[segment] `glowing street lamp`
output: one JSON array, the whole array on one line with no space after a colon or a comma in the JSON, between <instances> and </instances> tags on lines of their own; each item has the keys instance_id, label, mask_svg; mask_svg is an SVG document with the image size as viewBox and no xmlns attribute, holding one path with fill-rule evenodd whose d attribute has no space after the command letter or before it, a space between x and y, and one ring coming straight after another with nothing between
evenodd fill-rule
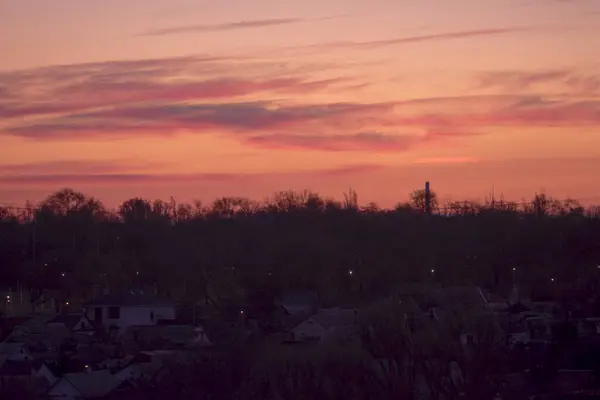
<instances>
[{"instance_id":1,"label":"glowing street lamp","mask_svg":"<svg viewBox=\"0 0 600 400\"><path fill-rule=\"evenodd\" d=\"M353 275L353 271L351 268L348 272L348 273L351 277Z\"/></svg>"}]
</instances>

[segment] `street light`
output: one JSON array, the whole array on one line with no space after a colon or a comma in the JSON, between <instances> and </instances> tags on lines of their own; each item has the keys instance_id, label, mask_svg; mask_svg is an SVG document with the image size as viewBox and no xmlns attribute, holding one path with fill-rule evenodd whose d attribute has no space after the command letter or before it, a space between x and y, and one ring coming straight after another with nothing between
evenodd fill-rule
<instances>
[{"instance_id":1,"label":"street light","mask_svg":"<svg viewBox=\"0 0 600 400\"><path fill-rule=\"evenodd\" d=\"M353 270L350 269L348 272L348 273L351 277L353 274Z\"/></svg>"}]
</instances>

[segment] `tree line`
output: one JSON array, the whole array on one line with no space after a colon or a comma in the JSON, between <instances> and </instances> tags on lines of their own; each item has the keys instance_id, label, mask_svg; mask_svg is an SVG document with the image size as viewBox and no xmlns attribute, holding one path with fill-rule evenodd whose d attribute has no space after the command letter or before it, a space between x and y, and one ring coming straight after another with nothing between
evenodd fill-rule
<instances>
[{"instance_id":1,"label":"tree line","mask_svg":"<svg viewBox=\"0 0 600 400\"><path fill-rule=\"evenodd\" d=\"M221 198L206 206L199 202L192 204L136 198L125 201L117 210L109 210L98 200L71 189L62 189L38 204L16 209L0 208L0 279L6 286L26 288L33 306L43 298L44 291L53 290L66 301L70 298L88 298L98 290L128 290L135 288L152 291L184 301L203 301L217 305L247 302L251 297L257 304L288 289L308 288L317 291L323 304L365 303L378 299L404 282L434 282L444 285L478 285L489 288L505 288L517 282L542 296L568 288L581 288L600 268L600 207L585 208L575 200L556 200L545 194L537 194L531 201L516 203L493 199L483 202L452 202L441 205L435 193L431 195L432 214L426 213L425 192L418 189L393 209L381 209L374 204L359 205L357 193L350 190L341 201L325 199L312 192L281 191L262 203L236 197Z\"/></svg>"}]
</instances>

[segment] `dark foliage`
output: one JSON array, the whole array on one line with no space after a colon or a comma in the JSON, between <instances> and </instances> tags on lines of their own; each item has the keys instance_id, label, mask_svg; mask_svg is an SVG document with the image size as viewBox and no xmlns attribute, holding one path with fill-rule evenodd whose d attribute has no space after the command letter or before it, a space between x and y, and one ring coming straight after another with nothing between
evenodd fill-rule
<instances>
[{"instance_id":1,"label":"dark foliage","mask_svg":"<svg viewBox=\"0 0 600 400\"><path fill-rule=\"evenodd\" d=\"M249 299L254 312L270 313L273 308L272 299L288 288L314 288L325 302L368 302L392 291L399 282L435 280L443 284L476 284L489 287L509 286L517 278L523 287L534 286L539 297L547 293L578 293L600 269L600 219L594 208L586 211L574 201L559 202L539 194L529 203L517 205L497 201L482 205L467 203L450 203L429 216L422 211L422 191L415 191L408 203L393 210L380 210L374 205L361 209L352 190L343 203L321 199L314 193L281 192L263 205L237 198L222 198L209 207L139 199L128 200L115 213L107 211L99 202L80 193L66 189L52 195L36 208L3 211L0 226L0 278L9 286L23 285L29 289L32 305L36 304L44 290L55 289L64 297L91 297L93 290L143 288L185 300L202 301L206 304L236 304Z\"/></svg>"}]
</instances>

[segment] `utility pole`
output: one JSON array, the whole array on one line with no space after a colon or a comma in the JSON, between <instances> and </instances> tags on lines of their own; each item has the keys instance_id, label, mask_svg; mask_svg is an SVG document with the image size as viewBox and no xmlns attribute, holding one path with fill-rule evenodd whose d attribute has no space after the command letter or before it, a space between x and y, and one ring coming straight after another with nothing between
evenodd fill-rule
<instances>
[{"instance_id":1,"label":"utility pole","mask_svg":"<svg viewBox=\"0 0 600 400\"><path fill-rule=\"evenodd\" d=\"M425 203L426 213L429 215L431 215L431 196L430 183L431 182L427 181L425 183Z\"/></svg>"}]
</instances>

